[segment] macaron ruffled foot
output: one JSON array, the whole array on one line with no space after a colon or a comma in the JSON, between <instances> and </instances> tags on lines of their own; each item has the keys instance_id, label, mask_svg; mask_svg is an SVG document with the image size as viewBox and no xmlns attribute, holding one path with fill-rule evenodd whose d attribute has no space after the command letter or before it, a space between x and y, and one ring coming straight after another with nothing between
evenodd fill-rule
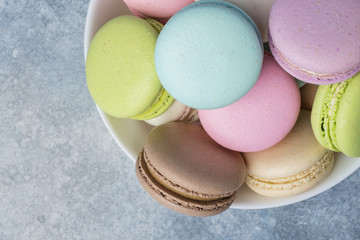
<instances>
[{"instance_id":1,"label":"macaron ruffled foot","mask_svg":"<svg viewBox=\"0 0 360 240\"><path fill-rule=\"evenodd\" d=\"M320 0L316 1L310 0L275 0L270 11L269 26L269 42L271 50L275 58L283 68L295 77L305 82L321 85L337 83L345 80L353 76L360 71L360 16L359 12L360 8L360 0Z\"/></svg>"},{"instance_id":2,"label":"macaron ruffled foot","mask_svg":"<svg viewBox=\"0 0 360 240\"><path fill-rule=\"evenodd\" d=\"M360 72L358 74L343 82L335 84L319 86L315 96L315 98L312 110L311 121L312 127L316 138L323 147L337 152L341 152L350 157L360 157L360 76Z\"/></svg>"}]
</instances>

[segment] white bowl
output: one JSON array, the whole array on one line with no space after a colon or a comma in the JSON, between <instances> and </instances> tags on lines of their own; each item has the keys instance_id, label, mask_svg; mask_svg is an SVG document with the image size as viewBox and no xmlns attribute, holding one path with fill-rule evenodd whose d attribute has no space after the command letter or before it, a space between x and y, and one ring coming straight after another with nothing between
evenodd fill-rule
<instances>
[{"instance_id":1,"label":"white bowl","mask_svg":"<svg viewBox=\"0 0 360 240\"><path fill-rule=\"evenodd\" d=\"M287 205L307 199L323 192L332 187L346 178L359 168L360 164L360 158L350 158L338 152L335 156L335 163L331 173L326 179L310 190L292 197L274 198L264 197L255 193L244 184L238 192L235 200L231 207L237 209L256 209L269 208ZM148 132L153 128L142 121L115 118L106 114L98 108L99 113L102 119L112 136L134 163L142 147ZM112 18L122 15L131 13L122 0L91 0L88 10L85 29L84 40L84 54L86 60L87 51L91 40L99 28Z\"/></svg>"}]
</instances>

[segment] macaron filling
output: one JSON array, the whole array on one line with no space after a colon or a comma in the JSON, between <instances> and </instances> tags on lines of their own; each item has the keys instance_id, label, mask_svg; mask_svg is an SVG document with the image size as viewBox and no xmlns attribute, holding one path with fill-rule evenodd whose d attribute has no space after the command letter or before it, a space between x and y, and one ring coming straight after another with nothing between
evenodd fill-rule
<instances>
[{"instance_id":1,"label":"macaron filling","mask_svg":"<svg viewBox=\"0 0 360 240\"><path fill-rule=\"evenodd\" d=\"M158 126L165 123L173 121L181 121L194 122L198 120L198 114L197 109L194 109L187 106L183 104L178 101L174 100L174 101L170 107L161 115L155 118L149 119L151 120L145 120L145 122L149 124L154 126Z\"/></svg>"},{"instance_id":2,"label":"macaron filling","mask_svg":"<svg viewBox=\"0 0 360 240\"><path fill-rule=\"evenodd\" d=\"M182 114L178 120L180 121L184 121L185 120L189 122L194 122L198 120L199 119L198 117L198 113L197 109L192 109L194 108L187 107L186 111Z\"/></svg>"},{"instance_id":3,"label":"macaron filling","mask_svg":"<svg viewBox=\"0 0 360 240\"><path fill-rule=\"evenodd\" d=\"M170 95L164 88L161 88L161 90L153 105L152 105L143 112L135 116L131 117L132 119L141 120L149 120L157 117L164 113L167 109L171 106L175 99L172 97ZM147 22L159 33L160 33L163 27L163 25L157 21L153 19L149 18L142 18Z\"/></svg>"},{"instance_id":4,"label":"macaron filling","mask_svg":"<svg viewBox=\"0 0 360 240\"><path fill-rule=\"evenodd\" d=\"M159 182L156 179L151 173L146 162L146 155L144 149L139 155L137 163L137 171L140 176L147 186L153 190L157 195L160 199L164 199L176 205L187 209L204 212L210 212L222 210L227 209L231 205L235 198L235 194L230 194L229 196L214 200L199 200L191 198L186 197L178 193L163 185ZM197 194L189 191L190 195L195 195L203 197L208 194ZM171 188L179 188L181 187L172 183L173 187Z\"/></svg>"},{"instance_id":5,"label":"macaron filling","mask_svg":"<svg viewBox=\"0 0 360 240\"><path fill-rule=\"evenodd\" d=\"M323 103L321 111L321 116L322 114L320 125L321 123L321 137L325 143L325 147L331 150L336 151L340 151L337 144L335 127L336 129L336 116L341 99L352 79L351 77L349 80L341 82L342 83L333 84L328 87L326 98Z\"/></svg>"},{"instance_id":6,"label":"macaron filling","mask_svg":"<svg viewBox=\"0 0 360 240\"><path fill-rule=\"evenodd\" d=\"M299 66L294 65L293 63L284 56L276 46L272 39L270 32L269 33L269 45L272 53L281 66L283 66L285 70L295 77L307 82L318 84L327 84L327 81L331 81L340 82L345 80L351 77L360 71L360 65L357 66L345 72L333 73L320 73L305 69ZM311 81L308 80L310 77Z\"/></svg>"},{"instance_id":7,"label":"macaron filling","mask_svg":"<svg viewBox=\"0 0 360 240\"><path fill-rule=\"evenodd\" d=\"M249 172L246 177L246 182L250 187L255 186L253 187L274 191L287 191L299 188L313 181L319 177L317 176L323 175L331 169L334 161L334 153L331 151L326 151L321 159L308 169L295 175L287 177L277 178L272 179L264 178L259 177L254 175Z\"/></svg>"},{"instance_id":8,"label":"macaron filling","mask_svg":"<svg viewBox=\"0 0 360 240\"><path fill-rule=\"evenodd\" d=\"M132 119L141 120L147 120L155 118L159 116L165 112L172 104L175 100L164 88L162 88L158 96L154 102L154 103L143 112L135 116L131 117Z\"/></svg>"},{"instance_id":9,"label":"macaron filling","mask_svg":"<svg viewBox=\"0 0 360 240\"><path fill-rule=\"evenodd\" d=\"M163 186L176 193L184 197L196 200L203 201L211 201L229 197L234 196L235 192L220 194L208 194L196 192L185 188L171 181L158 171L150 162L148 158L145 149L143 152L143 158L147 168L152 177Z\"/></svg>"},{"instance_id":10,"label":"macaron filling","mask_svg":"<svg viewBox=\"0 0 360 240\"><path fill-rule=\"evenodd\" d=\"M162 24L159 22L153 19L149 18L142 18L147 22L159 33L160 33L163 28L163 24Z\"/></svg>"}]
</instances>

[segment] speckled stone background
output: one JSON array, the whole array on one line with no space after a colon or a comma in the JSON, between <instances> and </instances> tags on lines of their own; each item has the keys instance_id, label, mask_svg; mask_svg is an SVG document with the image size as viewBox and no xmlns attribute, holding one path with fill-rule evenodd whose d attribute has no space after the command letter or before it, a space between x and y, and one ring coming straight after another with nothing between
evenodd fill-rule
<instances>
[{"instance_id":1,"label":"speckled stone background","mask_svg":"<svg viewBox=\"0 0 360 240\"><path fill-rule=\"evenodd\" d=\"M215 217L199 218L184 216L162 207L148 196L137 182L133 164L112 139L102 122L86 87L83 51L83 36L88 0L0 0L0 240L41 239L186 239L360 239L360 170L338 185L322 194L305 201L284 207L261 210L229 210Z\"/></svg>"}]
</instances>

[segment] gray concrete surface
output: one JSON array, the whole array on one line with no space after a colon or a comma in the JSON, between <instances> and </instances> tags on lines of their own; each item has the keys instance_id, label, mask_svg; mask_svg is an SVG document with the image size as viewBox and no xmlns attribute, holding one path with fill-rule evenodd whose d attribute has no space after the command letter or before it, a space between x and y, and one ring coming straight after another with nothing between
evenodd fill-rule
<instances>
[{"instance_id":1,"label":"gray concrete surface","mask_svg":"<svg viewBox=\"0 0 360 240\"><path fill-rule=\"evenodd\" d=\"M199 218L184 216L162 207L148 196L137 182L133 164L112 139L100 118L86 86L83 52L83 38L88 0L71 1L67 0L0 0L0 236L0 240L39 239L178 239L360 239L360 170L333 188L309 200L283 207L260 210L229 210L215 217Z\"/></svg>"}]
</instances>

